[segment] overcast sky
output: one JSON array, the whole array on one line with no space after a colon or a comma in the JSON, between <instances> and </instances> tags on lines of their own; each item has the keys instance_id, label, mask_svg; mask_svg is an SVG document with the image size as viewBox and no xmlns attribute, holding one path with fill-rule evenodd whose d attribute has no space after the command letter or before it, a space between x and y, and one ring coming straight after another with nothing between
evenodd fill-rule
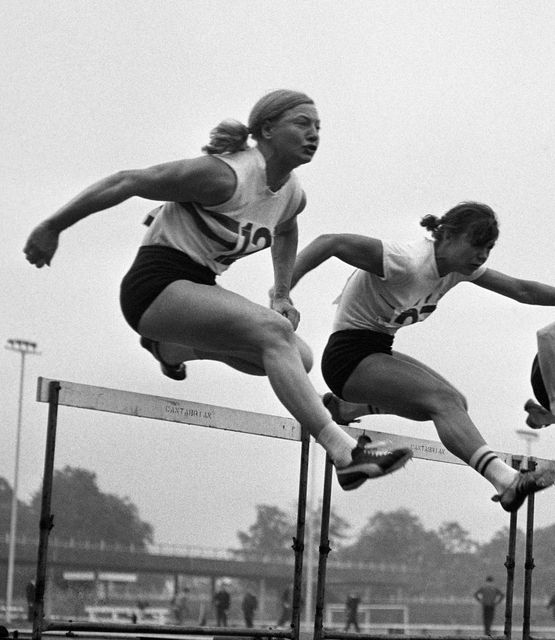
<instances>
[{"instance_id":1,"label":"overcast sky","mask_svg":"<svg viewBox=\"0 0 555 640\"><path fill-rule=\"evenodd\" d=\"M33 226L90 183L113 172L198 155L211 127L227 116L245 121L254 102L268 91L283 87L305 91L315 99L322 121L321 146L312 163L297 170L309 200L300 220L300 247L323 232L348 232L409 241L424 234L418 220L427 213L439 215L462 199L485 201L498 212L502 233L488 266L521 277L554 283L555 139L553 121L555 62L555 4L549 1L309 0L100 1L65 0L27 3L3 0L0 26L2 109L0 124L3 214L0 225L3 282L2 337L37 341L41 355L27 357L19 493L25 501L41 484L47 407L33 401L37 375L287 416L265 379L246 376L217 363L190 363L185 383L166 379L119 313L118 288L143 236L142 218L156 203L135 199L89 218L64 233L51 269L36 270L25 261L21 249ZM55 464L81 466L96 472L102 490L131 498L143 519L153 524L157 541L218 547L237 545L236 532L254 522L256 504L269 502L290 510L296 498L299 448L295 443L62 408ZM468 396L472 417L494 449L524 454L527 446L516 431L525 427L522 406L531 393L528 374L536 346L535 330L553 320L554 309L524 306L466 283L449 293L428 322L400 331L395 347L438 369ZM411 509L429 529L454 519L481 541L508 524L508 515L490 500L493 487L469 468L414 461L407 469L344 494L334 481L333 507L357 530L378 510ZM332 323L335 299L351 269L331 260L303 280L292 296L303 315L299 331L319 359ZM1 349L0 474L13 481L20 356ZM220 283L263 304L272 279L270 251L237 262ZM364 419L366 427L436 440L434 425L381 416ZM553 490L537 496L537 523L542 526L555 522ZM542 433L533 450L540 457L555 459L555 427ZM310 376L319 392L327 391L317 365Z\"/></svg>"}]
</instances>

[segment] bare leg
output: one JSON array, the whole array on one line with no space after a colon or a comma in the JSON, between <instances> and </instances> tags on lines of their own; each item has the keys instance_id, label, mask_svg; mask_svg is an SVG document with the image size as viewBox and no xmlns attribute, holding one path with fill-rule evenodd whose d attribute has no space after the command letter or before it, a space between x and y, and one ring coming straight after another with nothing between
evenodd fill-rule
<instances>
[{"instance_id":1,"label":"bare leg","mask_svg":"<svg viewBox=\"0 0 555 640\"><path fill-rule=\"evenodd\" d=\"M368 479L392 473L406 463L413 454L409 449L402 448L391 451L382 451L363 436L356 441L331 419L309 379L306 370L312 365L309 349L294 333L291 323L279 314L218 286L201 285L187 281L176 281L164 289L142 316L138 331L145 338L164 344L180 345L188 349L179 354L174 346L174 355L194 357L205 355L250 373L265 374L280 401L329 454L337 469L337 479L344 490L354 490Z\"/></svg>"},{"instance_id":2,"label":"bare leg","mask_svg":"<svg viewBox=\"0 0 555 640\"><path fill-rule=\"evenodd\" d=\"M308 378L295 335L289 322L277 313L218 286L207 286L185 281L175 281L160 294L143 315L139 328L140 334L160 342L182 345L200 354L213 354L216 360L247 363L256 370L265 372L278 398L296 419L307 427L314 438L332 420Z\"/></svg>"},{"instance_id":3,"label":"bare leg","mask_svg":"<svg viewBox=\"0 0 555 640\"><path fill-rule=\"evenodd\" d=\"M500 459L488 446L467 413L465 400L457 390L438 375L434 375L428 368L412 359L393 357L383 354L374 354L367 357L356 367L344 387L343 394L348 401L365 402L370 398L386 411L414 420L433 420L440 439L448 449L488 480L498 490L494 498L506 511L513 512L520 508L527 496L555 484L555 470L548 468L540 469L521 475Z\"/></svg>"},{"instance_id":4,"label":"bare leg","mask_svg":"<svg viewBox=\"0 0 555 640\"><path fill-rule=\"evenodd\" d=\"M555 484L555 470L547 468L521 474L501 460L488 446L467 413L465 400L456 389L412 359L393 357L380 353L367 356L355 369L344 386L343 395L350 402L366 402L370 399L387 412L415 420L433 420L440 439L448 450L472 467L493 485L498 493L493 498L507 511L514 512L522 505L527 496Z\"/></svg>"},{"instance_id":5,"label":"bare leg","mask_svg":"<svg viewBox=\"0 0 555 640\"><path fill-rule=\"evenodd\" d=\"M366 415L392 413L381 406L373 399L368 403L354 403L341 399L336 396L330 397L331 394L327 394L326 401L326 405L336 420L340 424L346 424L359 421L358 419ZM468 409L468 405L465 397L446 379L434 370L423 363L405 354L393 350L392 357L396 359L413 365L421 369L439 382L438 383L443 384L452 389L462 400L465 409Z\"/></svg>"},{"instance_id":6,"label":"bare leg","mask_svg":"<svg viewBox=\"0 0 555 640\"><path fill-rule=\"evenodd\" d=\"M524 408L528 415L526 419L526 424L533 429L539 429L544 428L552 424L555 424L555 415L533 400L530 399L525 403Z\"/></svg>"},{"instance_id":7,"label":"bare leg","mask_svg":"<svg viewBox=\"0 0 555 640\"><path fill-rule=\"evenodd\" d=\"M250 375L265 376L266 372L260 367L260 362L258 357L253 358L240 352L235 353L231 350L226 353L192 348L175 343L163 342L159 344L159 351L164 361L171 363L177 363L188 362L198 360L212 360L221 362L237 370ZM305 343L296 333L294 336L297 348L300 354L304 369L307 372L311 371L313 364L313 359L312 352L306 343Z\"/></svg>"},{"instance_id":8,"label":"bare leg","mask_svg":"<svg viewBox=\"0 0 555 640\"><path fill-rule=\"evenodd\" d=\"M382 411L419 421L433 420L441 441L453 454L468 463L474 452L486 443L466 412L466 400L456 389L443 378L428 367L412 358L396 353L394 357L379 353L368 356L360 363L351 375L343 390L344 397L351 402L368 402L378 405Z\"/></svg>"}]
</instances>

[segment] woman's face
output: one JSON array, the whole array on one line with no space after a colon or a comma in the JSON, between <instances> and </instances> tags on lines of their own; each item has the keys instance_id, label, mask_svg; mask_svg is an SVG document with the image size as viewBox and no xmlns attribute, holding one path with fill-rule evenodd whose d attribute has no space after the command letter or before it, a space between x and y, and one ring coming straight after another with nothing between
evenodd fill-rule
<instances>
[{"instance_id":1,"label":"woman's face","mask_svg":"<svg viewBox=\"0 0 555 640\"><path fill-rule=\"evenodd\" d=\"M494 240L484 245L478 245L473 243L471 237L466 233L457 235L450 235L442 240L438 249L438 253L443 259L449 270L461 273L468 276L485 263L488 257L495 244Z\"/></svg>"},{"instance_id":2,"label":"woman's face","mask_svg":"<svg viewBox=\"0 0 555 640\"><path fill-rule=\"evenodd\" d=\"M266 131L270 137L265 138L272 144L275 154L286 159L291 164L296 166L310 162L316 152L319 142L319 136L320 122L316 108L313 104L302 104L286 111L276 120L268 124Z\"/></svg>"}]
</instances>

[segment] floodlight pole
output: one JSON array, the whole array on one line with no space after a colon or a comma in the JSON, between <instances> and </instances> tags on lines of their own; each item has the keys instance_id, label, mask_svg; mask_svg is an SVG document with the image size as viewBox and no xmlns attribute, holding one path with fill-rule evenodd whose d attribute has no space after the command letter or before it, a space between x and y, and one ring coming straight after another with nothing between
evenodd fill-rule
<instances>
[{"instance_id":1,"label":"floodlight pole","mask_svg":"<svg viewBox=\"0 0 555 640\"><path fill-rule=\"evenodd\" d=\"M37 343L24 340L16 339L9 339L4 348L20 353L21 359L18 410L15 454L14 477L12 491L9 546L8 565L6 595L6 608L5 619L9 624L11 621L11 609L12 605L15 559L15 544L17 528L17 511L18 505L17 501L21 434L24 379L25 365L25 356L30 354L35 355L41 355L37 350Z\"/></svg>"}]
</instances>

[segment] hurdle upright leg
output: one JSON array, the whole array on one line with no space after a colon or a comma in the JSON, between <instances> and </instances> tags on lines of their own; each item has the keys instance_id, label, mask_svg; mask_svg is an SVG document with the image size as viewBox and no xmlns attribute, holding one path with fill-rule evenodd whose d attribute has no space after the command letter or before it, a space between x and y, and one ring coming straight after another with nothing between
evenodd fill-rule
<instances>
[{"instance_id":1,"label":"hurdle upright leg","mask_svg":"<svg viewBox=\"0 0 555 640\"><path fill-rule=\"evenodd\" d=\"M329 542L329 527L331 496L332 475L333 465L330 457L326 455L324 478L324 483L322 507L318 570L315 613L314 632L314 640L320 640L324 637L323 630L323 618L325 595L325 587L327 563L327 557L330 551Z\"/></svg>"},{"instance_id":2,"label":"hurdle upright leg","mask_svg":"<svg viewBox=\"0 0 555 640\"><path fill-rule=\"evenodd\" d=\"M531 604L532 580L532 573L535 566L533 555L534 514L535 500L534 494L530 494L527 499L527 519L526 530L525 553L524 595L523 610L523 625L522 634L523 640L529 640L530 636ZM537 467L535 461L529 460L528 465L529 470L532 471Z\"/></svg>"},{"instance_id":3,"label":"hurdle upright leg","mask_svg":"<svg viewBox=\"0 0 555 640\"><path fill-rule=\"evenodd\" d=\"M302 428L301 451L297 515L297 523L296 536L293 543L293 547L295 554L295 561L293 591L292 606L292 618L291 622L292 632L292 640L299 640L302 590L302 580L304 545L306 516L308 472L310 440L310 435L307 429Z\"/></svg>"},{"instance_id":4,"label":"hurdle upright leg","mask_svg":"<svg viewBox=\"0 0 555 640\"><path fill-rule=\"evenodd\" d=\"M508 550L504 565L507 570L506 592L505 599L505 615L504 634L507 639L511 639L513 612L514 584L515 560L516 541L517 531L517 511L510 514ZM520 470L521 462L521 458L513 457L512 463L512 467L518 471Z\"/></svg>"},{"instance_id":5,"label":"hurdle upright leg","mask_svg":"<svg viewBox=\"0 0 555 640\"><path fill-rule=\"evenodd\" d=\"M39 539L33 617L32 640L41 640L44 612L44 598L47 570L48 542L50 531L53 525L53 517L51 513L51 505L53 481L55 448L60 384L54 380L49 383L48 415L47 432L41 502L41 509L39 529Z\"/></svg>"}]
</instances>

